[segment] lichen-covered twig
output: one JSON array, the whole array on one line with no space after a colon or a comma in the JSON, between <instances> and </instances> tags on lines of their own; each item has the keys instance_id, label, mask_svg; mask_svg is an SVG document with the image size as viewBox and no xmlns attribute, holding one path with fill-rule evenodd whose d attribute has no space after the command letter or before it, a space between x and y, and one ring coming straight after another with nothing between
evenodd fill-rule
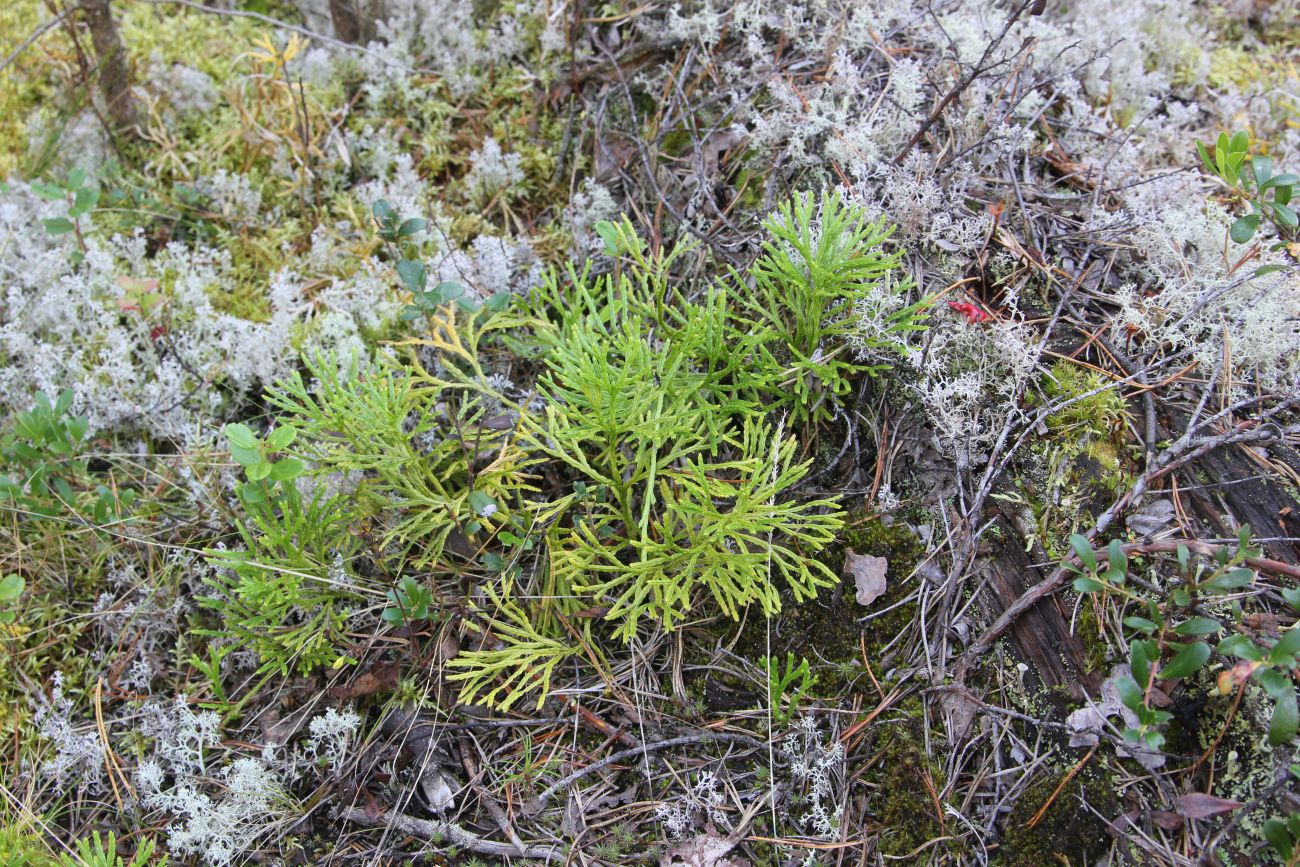
<instances>
[{"instance_id":1,"label":"lichen-covered twig","mask_svg":"<svg viewBox=\"0 0 1300 867\"><path fill-rule=\"evenodd\" d=\"M359 808L348 808L339 815L346 821L371 827L384 827L432 841L442 840L450 845L479 854L497 857L516 857L547 861L558 860L564 858L564 853L556 847L526 846L520 848L513 844L486 840L449 821L421 819L390 811L373 818L364 810Z\"/></svg>"},{"instance_id":2,"label":"lichen-covered twig","mask_svg":"<svg viewBox=\"0 0 1300 867\"><path fill-rule=\"evenodd\" d=\"M701 734L678 737L617 752L599 761L573 772L557 781L528 803L525 809L526 813L535 815L543 809L547 801L556 794L586 776L622 761L639 757L649 752L710 741L723 741L739 743L758 748L766 748L766 744L750 736L717 732L709 732Z\"/></svg>"}]
</instances>

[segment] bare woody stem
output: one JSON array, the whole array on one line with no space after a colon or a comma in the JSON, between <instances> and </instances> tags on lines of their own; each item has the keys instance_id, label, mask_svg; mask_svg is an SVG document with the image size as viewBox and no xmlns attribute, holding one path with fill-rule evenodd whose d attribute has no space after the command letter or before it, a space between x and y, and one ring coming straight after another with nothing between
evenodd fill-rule
<instances>
[{"instance_id":1,"label":"bare woody stem","mask_svg":"<svg viewBox=\"0 0 1300 867\"><path fill-rule=\"evenodd\" d=\"M131 79L129 62L111 11L110 0L83 0L81 5L91 37L99 68L99 84L109 119L116 134L135 135L137 131L137 109L131 89Z\"/></svg>"},{"instance_id":2,"label":"bare woody stem","mask_svg":"<svg viewBox=\"0 0 1300 867\"><path fill-rule=\"evenodd\" d=\"M329 9L335 37L340 41L351 44L358 44L361 40L361 22L354 4L354 0L329 0Z\"/></svg>"}]
</instances>

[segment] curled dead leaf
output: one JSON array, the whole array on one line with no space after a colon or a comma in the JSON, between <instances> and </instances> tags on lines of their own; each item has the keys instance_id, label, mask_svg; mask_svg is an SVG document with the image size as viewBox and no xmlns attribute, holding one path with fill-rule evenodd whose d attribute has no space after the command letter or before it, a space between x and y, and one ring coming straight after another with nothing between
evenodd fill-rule
<instances>
[{"instance_id":1,"label":"curled dead leaf","mask_svg":"<svg viewBox=\"0 0 1300 867\"><path fill-rule=\"evenodd\" d=\"M888 564L887 558L868 555L861 555L849 550L846 555L844 569L847 577L851 577L854 581L856 589L856 601L862 605L869 605L886 592L887 586L886 576Z\"/></svg>"}]
</instances>

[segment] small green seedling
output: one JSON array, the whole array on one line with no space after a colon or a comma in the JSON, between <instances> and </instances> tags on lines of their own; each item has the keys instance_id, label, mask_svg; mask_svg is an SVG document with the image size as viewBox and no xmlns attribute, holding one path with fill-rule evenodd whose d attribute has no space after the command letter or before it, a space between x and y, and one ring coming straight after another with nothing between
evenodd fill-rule
<instances>
[{"instance_id":1,"label":"small green seedling","mask_svg":"<svg viewBox=\"0 0 1300 867\"><path fill-rule=\"evenodd\" d=\"M1250 206L1250 213L1235 220L1230 230L1231 239L1240 244L1249 243L1265 220L1274 226L1279 240L1271 249L1280 250L1297 240L1300 219L1291 203L1295 188L1300 185L1300 176L1290 173L1273 173L1272 157L1249 153L1249 135L1241 130L1230 137L1225 133L1220 134L1211 154L1210 148L1198 140L1196 144L1197 151L1207 172L1224 182L1231 190L1234 198ZM1281 266L1267 266L1262 271L1276 270Z\"/></svg>"},{"instance_id":2,"label":"small green seedling","mask_svg":"<svg viewBox=\"0 0 1300 867\"><path fill-rule=\"evenodd\" d=\"M1136 635L1128 641L1131 676L1118 678L1116 684L1122 703L1136 714L1139 725L1124 732L1125 739L1158 751L1164 744L1163 728L1172 715L1151 705L1152 692L1158 680L1175 680L1196 675L1217 655L1224 666L1218 677L1218 691L1227 696L1249 679L1255 681L1274 702L1268 740L1276 746L1293 740L1300 728L1294 674L1300 667L1300 626L1294 626L1275 641L1234 630L1242 616L1238 607L1233 620L1203 614L1206 604L1252 587L1257 574L1244 563L1261 553L1250 546L1251 526L1241 525L1235 550L1217 548L1212 557L1194 559L1190 550L1181 544L1176 551L1178 581L1166 595L1128 585L1129 562L1119 539L1108 544L1105 562L1100 562L1088 539L1078 534L1070 538L1078 566L1067 560L1061 566L1075 575L1073 587L1079 593L1102 593L1117 597L1143 613L1126 616L1122 623ZM1206 639L1224 632L1233 632L1213 647Z\"/></svg>"},{"instance_id":3,"label":"small green seedling","mask_svg":"<svg viewBox=\"0 0 1300 867\"><path fill-rule=\"evenodd\" d=\"M10 500L19 508L39 516L54 516L71 506L75 498L74 484L81 468L74 460L89 428L87 418L68 414L74 397L72 390L64 390L53 403L45 392L37 392L33 408L18 415L13 430L0 443L0 455L4 463L19 471L15 476L0 475L0 501Z\"/></svg>"},{"instance_id":4,"label":"small green seedling","mask_svg":"<svg viewBox=\"0 0 1300 867\"><path fill-rule=\"evenodd\" d=\"M244 469L249 482L240 485L239 494L246 504L253 505L278 502L283 497L296 495L296 487L290 483L304 472L306 466L294 457L273 458L274 453L282 452L292 444L297 434L296 427L282 425L274 429L262 441L246 424L232 423L224 428L232 456Z\"/></svg>"},{"instance_id":5,"label":"small green seedling","mask_svg":"<svg viewBox=\"0 0 1300 867\"><path fill-rule=\"evenodd\" d=\"M431 590L425 585L413 578L405 577L395 589L388 591L387 597L389 603L380 616L386 622L396 626L401 626L430 619L430 608L434 602Z\"/></svg>"},{"instance_id":6,"label":"small green seedling","mask_svg":"<svg viewBox=\"0 0 1300 867\"><path fill-rule=\"evenodd\" d=\"M760 661L760 666L767 672L769 700L774 722L783 727L797 714L799 702L817 683L817 676L811 673L808 660L802 657L796 666L794 654L787 652L783 671L779 657L770 657Z\"/></svg>"},{"instance_id":7,"label":"small green seedling","mask_svg":"<svg viewBox=\"0 0 1300 867\"><path fill-rule=\"evenodd\" d=\"M388 201L381 199L372 205L372 213L378 225L378 236L390 247L395 260L394 268L403 286L412 293L412 303L406 306L400 315L400 320L409 321L431 315L441 307L454 302L460 309L472 313L482 309L490 313L503 309L511 298L509 292L498 292L481 305L459 283L444 281L429 289L427 268L421 259L414 237L427 229L428 223L422 218L402 218Z\"/></svg>"},{"instance_id":8,"label":"small green seedling","mask_svg":"<svg viewBox=\"0 0 1300 867\"><path fill-rule=\"evenodd\" d=\"M58 864L62 867L130 867L145 867L152 864L156 867L167 867L168 859L166 855L158 859L154 858L155 843L151 838L145 837L139 838L135 843L135 854L127 861L117 850L117 840L113 832L108 832L106 840L101 837L99 831L94 831L92 837L79 839L76 844L76 859L67 854L61 856Z\"/></svg>"},{"instance_id":9,"label":"small green seedling","mask_svg":"<svg viewBox=\"0 0 1300 867\"><path fill-rule=\"evenodd\" d=\"M71 255L75 265L83 260L87 250L82 229L81 219L92 211L99 204L100 190L85 186L87 175L83 169L77 168L70 171L65 182L33 183L31 189L37 197L47 201L66 201L68 205L67 217L46 218L43 222L46 232L53 236L73 233L79 248Z\"/></svg>"}]
</instances>

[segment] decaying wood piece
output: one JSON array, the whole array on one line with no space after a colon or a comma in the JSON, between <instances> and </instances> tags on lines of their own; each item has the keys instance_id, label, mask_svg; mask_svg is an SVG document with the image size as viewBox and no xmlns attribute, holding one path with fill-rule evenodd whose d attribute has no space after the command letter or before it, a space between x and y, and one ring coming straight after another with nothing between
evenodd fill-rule
<instances>
[{"instance_id":1,"label":"decaying wood piece","mask_svg":"<svg viewBox=\"0 0 1300 867\"><path fill-rule=\"evenodd\" d=\"M1065 687L1074 699L1083 700L1090 694L1095 695L1101 681L1097 674L1085 671L1086 652L1080 639L1070 631L1069 612L1058 597L1052 597L1029 609L1010 626L1009 633L1013 652L1036 671L1046 687ZM1000 518L994 526L998 529L989 535L993 545L992 554L980 564L987 577L988 601L993 609L989 613L993 618L1002 613L1031 587L1043 581L1047 574L1035 566L1020 543L1020 536L1006 520Z\"/></svg>"},{"instance_id":2,"label":"decaying wood piece","mask_svg":"<svg viewBox=\"0 0 1300 867\"><path fill-rule=\"evenodd\" d=\"M340 815L343 820L370 827L387 827L402 833L430 840L440 840L460 849L499 858L517 857L544 861L563 860L565 853L558 847L525 846L521 849L512 844L483 839L450 821L422 819L391 811L373 815L361 808L350 808L342 811Z\"/></svg>"},{"instance_id":3,"label":"decaying wood piece","mask_svg":"<svg viewBox=\"0 0 1300 867\"><path fill-rule=\"evenodd\" d=\"M1183 474L1187 495L1197 516L1217 535L1230 539L1235 533L1235 526L1249 522L1255 537L1268 540L1258 543L1270 558L1291 564L1300 564L1300 542L1272 540L1300 537L1300 490L1281 472L1272 472L1260 461L1252 460L1240 447L1212 451L1196 461L1189 472ZM1267 447L1270 459L1300 476L1300 452L1283 442L1276 442ZM1225 510L1236 524L1229 524L1224 517Z\"/></svg>"}]
</instances>

